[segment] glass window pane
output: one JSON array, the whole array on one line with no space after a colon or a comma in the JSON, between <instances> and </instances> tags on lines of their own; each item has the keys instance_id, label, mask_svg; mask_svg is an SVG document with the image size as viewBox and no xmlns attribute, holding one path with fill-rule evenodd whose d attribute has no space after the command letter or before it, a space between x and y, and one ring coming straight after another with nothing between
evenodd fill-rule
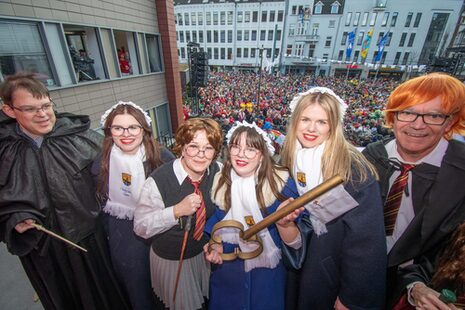
<instances>
[{"instance_id":1,"label":"glass window pane","mask_svg":"<svg viewBox=\"0 0 465 310\"><path fill-rule=\"evenodd\" d=\"M48 86L54 86L56 83L52 74L50 67L40 35L38 25L35 23L9 22L0 21L0 78L13 74L19 71L28 71L42 73L44 77L40 79Z\"/></svg>"},{"instance_id":2,"label":"glass window pane","mask_svg":"<svg viewBox=\"0 0 465 310\"><path fill-rule=\"evenodd\" d=\"M159 44L158 40L158 36L146 34L146 40L148 53L150 69L150 72L161 72L162 70L162 66L161 62Z\"/></svg>"},{"instance_id":3,"label":"glass window pane","mask_svg":"<svg viewBox=\"0 0 465 310\"><path fill-rule=\"evenodd\" d=\"M117 65L117 61L116 57L110 29L101 29L101 33L102 43L104 51L106 62L108 69L110 77L110 78L114 78L119 77Z\"/></svg>"},{"instance_id":4,"label":"glass window pane","mask_svg":"<svg viewBox=\"0 0 465 310\"><path fill-rule=\"evenodd\" d=\"M137 38L138 36L138 45L139 57L141 64L141 73L147 73L149 72L148 67L146 50L145 45L144 34L142 33L138 33Z\"/></svg>"},{"instance_id":5,"label":"glass window pane","mask_svg":"<svg viewBox=\"0 0 465 310\"><path fill-rule=\"evenodd\" d=\"M117 48L118 58L119 65L122 76L126 76L134 74L139 74L139 66L136 52L136 48L134 40L134 32L119 31L115 30L113 32L114 36L115 44Z\"/></svg>"},{"instance_id":6,"label":"glass window pane","mask_svg":"<svg viewBox=\"0 0 465 310\"><path fill-rule=\"evenodd\" d=\"M69 85L73 84L72 73L72 68L70 64L69 67L66 56L67 54L67 50L64 50L64 46L61 44L62 40L60 25L53 23L45 23L45 30L46 34L49 44L49 49L55 65L56 69L56 73L60 82L60 85Z\"/></svg>"}]
</instances>

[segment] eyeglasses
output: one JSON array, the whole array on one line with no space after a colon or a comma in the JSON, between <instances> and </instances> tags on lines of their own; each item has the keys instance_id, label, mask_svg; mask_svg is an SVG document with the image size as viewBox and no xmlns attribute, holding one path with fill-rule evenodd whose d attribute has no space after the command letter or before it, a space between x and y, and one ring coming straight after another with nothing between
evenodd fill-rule
<instances>
[{"instance_id":1,"label":"eyeglasses","mask_svg":"<svg viewBox=\"0 0 465 310\"><path fill-rule=\"evenodd\" d=\"M188 145L187 145L185 149L188 156L192 157L196 156L201 152L203 152L204 156L208 159L212 159L213 158L215 154L215 150L213 147L209 146L207 146L203 149L201 149L198 145L192 144Z\"/></svg>"},{"instance_id":2,"label":"eyeglasses","mask_svg":"<svg viewBox=\"0 0 465 310\"><path fill-rule=\"evenodd\" d=\"M113 136L122 136L126 130L130 136L136 136L140 134L142 130L142 126L138 125L132 125L126 128L121 126L115 125L114 126L110 126L110 131Z\"/></svg>"},{"instance_id":3,"label":"eyeglasses","mask_svg":"<svg viewBox=\"0 0 465 310\"><path fill-rule=\"evenodd\" d=\"M409 111L399 111L397 112L396 113L396 117L398 121L405 122L414 122L416 121L418 117L422 117L422 119L425 124L434 125L443 125L445 122L450 116L451 115L447 115L436 113L432 113L422 114Z\"/></svg>"},{"instance_id":4,"label":"eyeglasses","mask_svg":"<svg viewBox=\"0 0 465 310\"><path fill-rule=\"evenodd\" d=\"M251 159L255 158L260 151L254 148L250 147L246 147L243 151L243 156L247 158L247 159ZM230 154L234 156L238 156L240 153L242 149L240 146L233 144L229 146L229 150Z\"/></svg>"},{"instance_id":5,"label":"eyeglasses","mask_svg":"<svg viewBox=\"0 0 465 310\"><path fill-rule=\"evenodd\" d=\"M38 113L41 111L45 112L46 113L51 111L54 105L54 104L51 100L50 102L43 104L40 107L36 108L38 107L27 106L19 108L12 105L11 108L19 111L23 113L33 115Z\"/></svg>"}]
</instances>

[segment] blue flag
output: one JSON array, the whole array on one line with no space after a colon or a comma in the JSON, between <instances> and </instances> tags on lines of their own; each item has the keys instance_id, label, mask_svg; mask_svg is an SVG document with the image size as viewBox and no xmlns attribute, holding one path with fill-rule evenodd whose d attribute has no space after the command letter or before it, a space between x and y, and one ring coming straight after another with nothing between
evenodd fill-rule
<instances>
[{"instance_id":1,"label":"blue flag","mask_svg":"<svg viewBox=\"0 0 465 310\"><path fill-rule=\"evenodd\" d=\"M377 46L378 47L377 52L377 53L376 57L374 61L376 62L380 60L383 53L384 49L389 33L389 32L390 31L386 32L380 40Z\"/></svg>"},{"instance_id":2,"label":"blue flag","mask_svg":"<svg viewBox=\"0 0 465 310\"><path fill-rule=\"evenodd\" d=\"M349 32L348 37L348 41L346 51L346 57L349 58L351 57L351 54L353 49L355 38L356 29L353 31Z\"/></svg>"}]
</instances>

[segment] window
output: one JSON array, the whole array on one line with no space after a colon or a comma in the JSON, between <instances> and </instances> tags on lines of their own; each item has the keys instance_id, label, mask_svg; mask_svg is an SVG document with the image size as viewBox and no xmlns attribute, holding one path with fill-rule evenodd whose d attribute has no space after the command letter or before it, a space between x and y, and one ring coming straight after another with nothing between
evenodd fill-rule
<instances>
[{"instance_id":1,"label":"window","mask_svg":"<svg viewBox=\"0 0 465 310\"><path fill-rule=\"evenodd\" d=\"M148 54L150 72L161 72L162 70L162 64L160 54L160 49L159 36L154 35L146 34L146 42Z\"/></svg>"},{"instance_id":2,"label":"window","mask_svg":"<svg viewBox=\"0 0 465 310\"><path fill-rule=\"evenodd\" d=\"M213 12L213 25L218 25L218 12Z\"/></svg>"},{"instance_id":3,"label":"window","mask_svg":"<svg viewBox=\"0 0 465 310\"><path fill-rule=\"evenodd\" d=\"M398 14L398 12L393 12L391 19L391 23L390 25L391 27L395 27L396 25Z\"/></svg>"},{"instance_id":4,"label":"window","mask_svg":"<svg viewBox=\"0 0 465 310\"><path fill-rule=\"evenodd\" d=\"M376 22L377 17L377 13L375 12L376 13L372 13L372 14L369 25L372 26L374 26Z\"/></svg>"},{"instance_id":5,"label":"window","mask_svg":"<svg viewBox=\"0 0 465 310\"><path fill-rule=\"evenodd\" d=\"M203 24L203 14L200 12L198 12L197 15L198 25L202 26Z\"/></svg>"},{"instance_id":6,"label":"window","mask_svg":"<svg viewBox=\"0 0 465 310\"><path fill-rule=\"evenodd\" d=\"M407 35L408 34L404 32L403 34L402 32L401 38L399 43L399 47L403 47L404 46Z\"/></svg>"},{"instance_id":7,"label":"window","mask_svg":"<svg viewBox=\"0 0 465 310\"><path fill-rule=\"evenodd\" d=\"M214 48L214 59L219 59L219 49L218 48Z\"/></svg>"},{"instance_id":8,"label":"window","mask_svg":"<svg viewBox=\"0 0 465 310\"><path fill-rule=\"evenodd\" d=\"M232 25L233 23L233 13L232 11L228 11L227 14L227 21L228 25Z\"/></svg>"},{"instance_id":9,"label":"window","mask_svg":"<svg viewBox=\"0 0 465 310\"><path fill-rule=\"evenodd\" d=\"M207 48L208 59L212 59L212 48Z\"/></svg>"},{"instance_id":10,"label":"window","mask_svg":"<svg viewBox=\"0 0 465 310\"><path fill-rule=\"evenodd\" d=\"M248 12L245 12L244 18L244 22L249 23L250 21L250 11L246 11Z\"/></svg>"},{"instance_id":11,"label":"window","mask_svg":"<svg viewBox=\"0 0 465 310\"><path fill-rule=\"evenodd\" d=\"M192 42L198 42L197 39L197 31L193 30L192 33Z\"/></svg>"},{"instance_id":12,"label":"window","mask_svg":"<svg viewBox=\"0 0 465 310\"><path fill-rule=\"evenodd\" d=\"M281 36L282 32L281 30L277 30L275 36L275 40L279 41L280 39L281 41Z\"/></svg>"},{"instance_id":13,"label":"window","mask_svg":"<svg viewBox=\"0 0 465 310\"><path fill-rule=\"evenodd\" d=\"M237 48L236 55L237 58L242 58L241 49L242 48Z\"/></svg>"},{"instance_id":14,"label":"window","mask_svg":"<svg viewBox=\"0 0 465 310\"><path fill-rule=\"evenodd\" d=\"M387 25L390 13L389 12L385 12L383 16L383 17L381 25L382 27L386 27L386 25Z\"/></svg>"},{"instance_id":15,"label":"window","mask_svg":"<svg viewBox=\"0 0 465 310\"><path fill-rule=\"evenodd\" d=\"M215 30L213 32L213 41L214 43L218 43L219 41L218 32L219 31Z\"/></svg>"},{"instance_id":16,"label":"window","mask_svg":"<svg viewBox=\"0 0 465 310\"><path fill-rule=\"evenodd\" d=\"M292 45L289 45L288 43L286 50L286 54L287 56L291 56L292 54Z\"/></svg>"},{"instance_id":17,"label":"window","mask_svg":"<svg viewBox=\"0 0 465 310\"><path fill-rule=\"evenodd\" d=\"M249 41L249 35L250 31L248 30L244 30L244 41Z\"/></svg>"},{"instance_id":18,"label":"window","mask_svg":"<svg viewBox=\"0 0 465 310\"><path fill-rule=\"evenodd\" d=\"M393 65L398 65L400 59L401 53L402 52L397 52L395 58L393 62Z\"/></svg>"},{"instance_id":19,"label":"window","mask_svg":"<svg viewBox=\"0 0 465 310\"><path fill-rule=\"evenodd\" d=\"M297 7L298 6L292 6L292 15L297 15L298 14Z\"/></svg>"},{"instance_id":20,"label":"window","mask_svg":"<svg viewBox=\"0 0 465 310\"><path fill-rule=\"evenodd\" d=\"M179 56L184 59L185 57L185 52L184 48L180 48L179 50L178 48L178 56Z\"/></svg>"},{"instance_id":21,"label":"window","mask_svg":"<svg viewBox=\"0 0 465 310\"><path fill-rule=\"evenodd\" d=\"M178 25L182 25L181 26L183 25L183 21L182 14L179 13L177 14L178 18L177 16L177 21Z\"/></svg>"},{"instance_id":22,"label":"window","mask_svg":"<svg viewBox=\"0 0 465 310\"><path fill-rule=\"evenodd\" d=\"M410 27L411 22L413 14L412 12L409 12L407 16L406 21L404 26L406 27Z\"/></svg>"},{"instance_id":23,"label":"window","mask_svg":"<svg viewBox=\"0 0 465 310\"><path fill-rule=\"evenodd\" d=\"M410 47L412 47L414 42L415 36L416 34L415 33L411 33L410 36L407 46Z\"/></svg>"},{"instance_id":24,"label":"window","mask_svg":"<svg viewBox=\"0 0 465 310\"><path fill-rule=\"evenodd\" d=\"M187 31L185 32L186 36L186 42L190 42L191 41L190 32L191 31Z\"/></svg>"},{"instance_id":25,"label":"window","mask_svg":"<svg viewBox=\"0 0 465 310\"><path fill-rule=\"evenodd\" d=\"M181 44L182 43L184 43L184 31L180 31L179 34Z\"/></svg>"},{"instance_id":26,"label":"window","mask_svg":"<svg viewBox=\"0 0 465 310\"><path fill-rule=\"evenodd\" d=\"M242 41L242 30L237 30L236 36L236 40L238 41Z\"/></svg>"},{"instance_id":27,"label":"window","mask_svg":"<svg viewBox=\"0 0 465 310\"><path fill-rule=\"evenodd\" d=\"M233 41L233 32L232 30L228 30L228 37L227 39L228 43L232 43Z\"/></svg>"},{"instance_id":28,"label":"window","mask_svg":"<svg viewBox=\"0 0 465 310\"><path fill-rule=\"evenodd\" d=\"M360 51L355 51L354 54L353 60L352 61L356 63L357 63Z\"/></svg>"},{"instance_id":29,"label":"window","mask_svg":"<svg viewBox=\"0 0 465 310\"><path fill-rule=\"evenodd\" d=\"M267 11L262 11L262 15L261 22L266 22L267 20Z\"/></svg>"},{"instance_id":30,"label":"window","mask_svg":"<svg viewBox=\"0 0 465 310\"><path fill-rule=\"evenodd\" d=\"M199 43L204 43L204 39L203 32L201 29L199 32Z\"/></svg>"},{"instance_id":31,"label":"window","mask_svg":"<svg viewBox=\"0 0 465 310\"><path fill-rule=\"evenodd\" d=\"M344 52L344 50L340 50L338 56L338 61L342 61Z\"/></svg>"},{"instance_id":32,"label":"window","mask_svg":"<svg viewBox=\"0 0 465 310\"><path fill-rule=\"evenodd\" d=\"M251 48L250 55L251 58L255 58L256 54L256 49L255 48Z\"/></svg>"},{"instance_id":33,"label":"window","mask_svg":"<svg viewBox=\"0 0 465 310\"><path fill-rule=\"evenodd\" d=\"M226 52L225 48L221 48L220 53L220 59L224 60L226 58L225 55L225 50Z\"/></svg>"},{"instance_id":34,"label":"window","mask_svg":"<svg viewBox=\"0 0 465 310\"><path fill-rule=\"evenodd\" d=\"M378 46L381 40L384 35L384 32L380 32L379 35L376 45L377 44Z\"/></svg>"},{"instance_id":35,"label":"window","mask_svg":"<svg viewBox=\"0 0 465 310\"><path fill-rule=\"evenodd\" d=\"M402 60L402 65L407 65L407 64L410 54L409 52L405 52Z\"/></svg>"},{"instance_id":36,"label":"window","mask_svg":"<svg viewBox=\"0 0 465 310\"><path fill-rule=\"evenodd\" d=\"M330 28L334 28L335 26L335 20L329 20L329 24L328 27Z\"/></svg>"},{"instance_id":37,"label":"window","mask_svg":"<svg viewBox=\"0 0 465 310\"><path fill-rule=\"evenodd\" d=\"M331 46L331 42L332 38L333 37L330 36L326 37L325 46L325 47L329 47Z\"/></svg>"},{"instance_id":38,"label":"window","mask_svg":"<svg viewBox=\"0 0 465 310\"><path fill-rule=\"evenodd\" d=\"M30 71L40 73L45 77L39 78L48 86L53 86L57 84L52 74L50 66L40 34L39 29L39 25L35 23L18 22L10 22L0 21L0 31L2 39L2 43L0 47L0 80L7 75L13 74L19 71ZM68 73L68 82L70 85L71 79ZM75 54L79 55L78 49Z\"/></svg>"},{"instance_id":39,"label":"window","mask_svg":"<svg viewBox=\"0 0 465 310\"><path fill-rule=\"evenodd\" d=\"M256 41L257 37L257 32L256 30L252 30L251 33L251 39L252 41Z\"/></svg>"},{"instance_id":40,"label":"window","mask_svg":"<svg viewBox=\"0 0 465 310\"><path fill-rule=\"evenodd\" d=\"M268 41L272 41L273 39L273 30L268 30Z\"/></svg>"},{"instance_id":41,"label":"window","mask_svg":"<svg viewBox=\"0 0 465 310\"><path fill-rule=\"evenodd\" d=\"M258 11L253 11L252 14L252 22L258 22Z\"/></svg>"},{"instance_id":42,"label":"window","mask_svg":"<svg viewBox=\"0 0 465 310\"><path fill-rule=\"evenodd\" d=\"M352 16L352 12L348 12L346 18L345 22L345 26L350 26Z\"/></svg>"},{"instance_id":43,"label":"window","mask_svg":"<svg viewBox=\"0 0 465 310\"><path fill-rule=\"evenodd\" d=\"M184 21L186 26L188 26L190 24L189 21L189 13L184 13Z\"/></svg>"},{"instance_id":44,"label":"window","mask_svg":"<svg viewBox=\"0 0 465 310\"><path fill-rule=\"evenodd\" d=\"M222 11L221 13L220 11L220 25L225 25L226 23L226 12Z\"/></svg>"},{"instance_id":45,"label":"window","mask_svg":"<svg viewBox=\"0 0 465 310\"><path fill-rule=\"evenodd\" d=\"M207 33L207 43L212 43L212 39L211 30L208 30Z\"/></svg>"},{"instance_id":46,"label":"window","mask_svg":"<svg viewBox=\"0 0 465 310\"><path fill-rule=\"evenodd\" d=\"M303 44L296 43L295 46L295 56L302 56L303 54Z\"/></svg>"},{"instance_id":47,"label":"window","mask_svg":"<svg viewBox=\"0 0 465 310\"><path fill-rule=\"evenodd\" d=\"M261 30L260 35L260 39L261 41L265 41L266 37L266 30Z\"/></svg>"},{"instance_id":48,"label":"window","mask_svg":"<svg viewBox=\"0 0 465 310\"><path fill-rule=\"evenodd\" d=\"M331 5L331 14L338 14L340 4L337 1L332 4Z\"/></svg>"},{"instance_id":49,"label":"window","mask_svg":"<svg viewBox=\"0 0 465 310\"><path fill-rule=\"evenodd\" d=\"M197 20L196 16L197 17L196 13L192 12L191 15L191 25L195 26L196 24L197 26Z\"/></svg>"},{"instance_id":50,"label":"window","mask_svg":"<svg viewBox=\"0 0 465 310\"><path fill-rule=\"evenodd\" d=\"M356 12L354 17L353 26L358 26L360 17L360 12Z\"/></svg>"},{"instance_id":51,"label":"window","mask_svg":"<svg viewBox=\"0 0 465 310\"><path fill-rule=\"evenodd\" d=\"M385 46L390 46L391 41L392 39L393 33L391 32L389 32L388 36L385 43Z\"/></svg>"},{"instance_id":52,"label":"window","mask_svg":"<svg viewBox=\"0 0 465 310\"><path fill-rule=\"evenodd\" d=\"M295 24L290 24L289 27L289 36L294 36L295 34Z\"/></svg>"},{"instance_id":53,"label":"window","mask_svg":"<svg viewBox=\"0 0 465 310\"><path fill-rule=\"evenodd\" d=\"M243 54L243 58L247 58L250 56L248 55L249 49L248 48L244 48Z\"/></svg>"},{"instance_id":54,"label":"window","mask_svg":"<svg viewBox=\"0 0 465 310\"><path fill-rule=\"evenodd\" d=\"M315 43L311 43L309 44L308 53L308 57L313 57L314 55L314 53L316 45Z\"/></svg>"},{"instance_id":55,"label":"window","mask_svg":"<svg viewBox=\"0 0 465 310\"><path fill-rule=\"evenodd\" d=\"M230 60L232 59L232 48L227 48L227 59Z\"/></svg>"},{"instance_id":56,"label":"window","mask_svg":"<svg viewBox=\"0 0 465 310\"><path fill-rule=\"evenodd\" d=\"M322 59L326 61L328 60L329 54L325 53L324 52Z\"/></svg>"},{"instance_id":57,"label":"window","mask_svg":"<svg viewBox=\"0 0 465 310\"><path fill-rule=\"evenodd\" d=\"M320 2L319 1L316 5L315 3L314 14L321 14L322 12L322 10L323 4Z\"/></svg>"},{"instance_id":58,"label":"window","mask_svg":"<svg viewBox=\"0 0 465 310\"><path fill-rule=\"evenodd\" d=\"M280 10L278 12L277 18L277 22L282 22L283 20L283 12L284 11Z\"/></svg>"},{"instance_id":59,"label":"window","mask_svg":"<svg viewBox=\"0 0 465 310\"><path fill-rule=\"evenodd\" d=\"M237 23L242 23L243 21L243 12L241 11L237 13Z\"/></svg>"},{"instance_id":60,"label":"window","mask_svg":"<svg viewBox=\"0 0 465 310\"><path fill-rule=\"evenodd\" d=\"M357 45L360 45L358 46L362 45L364 36L364 31L360 31L358 34L357 41Z\"/></svg>"},{"instance_id":61,"label":"window","mask_svg":"<svg viewBox=\"0 0 465 310\"><path fill-rule=\"evenodd\" d=\"M369 15L369 12L364 12L362 19L361 27L362 26L366 26L367 24L368 19Z\"/></svg>"},{"instance_id":62,"label":"window","mask_svg":"<svg viewBox=\"0 0 465 310\"><path fill-rule=\"evenodd\" d=\"M220 33L220 43L225 43L226 41L226 34L225 30L221 30Z\"/></svg>"},{"instance_id":63,"label":"window","mask_svg":"<svg viewBox=\"0 0 465 310\"><path fill-rule=\"evenodd\" d=\"M343 47L346 43L348 35L348 32L344 32L341 39L341 45L343 45Z\"/></svg>"},{"instance_id":64,"label":"window","mask_svg":"<svg viewBox=\"0 0 465 310\"><path fill-rule=\"evenodd\" d=\"M211 25L211 12L206 12L206 25Z\"/></svg>"},{"instance_id":65,"label":"window","mask_svg":"<svg viewBox=\"0 0 465 310\"><path fill-rule=\"evenodd\" d=\"M422 16L422 13L417 13L416 16L413 27L418 27Z\"/></svg>"},{"instance_id":66,"label":"window","mask_svg":"<svg viewBox=\"0 0 465 310\"><path fill-rule=\"evenodd\" d=\"M269 22L275 22L275 11L270 11L269 18Z\"/></svg>"}]
</instances>

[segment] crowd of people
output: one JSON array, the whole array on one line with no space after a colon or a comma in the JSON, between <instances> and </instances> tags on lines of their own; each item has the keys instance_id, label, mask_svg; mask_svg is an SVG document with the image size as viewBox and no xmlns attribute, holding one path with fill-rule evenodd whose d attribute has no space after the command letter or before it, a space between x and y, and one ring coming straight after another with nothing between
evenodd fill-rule
<instances>
[{"instance_id":1,"label":"crowd of people","mask_svg":"<svg viewBox=\"0 0 465 310\"><path fill-rule=\"evenodd\" d=\"M226 131L236 121L245 120L259 124L269 123L276 130L284 134L286 130L286 123L290 113L288 105L294 96L314 86L321 86L331 88L344 99L349 106L345 116L344 131L349 141L357 146L365 146L369 143L390 135L390 131L383 127L383 118L382 111L386 105L388 96L399 83L390 79L364 80L346 80L345 78L317 77L310 75L296 75L290 74L279 76L274 74L236 71L211 72L208 86L200 89L198 94L200 112L204 115L212 116L220 122ZM189 109L188 103L185 108Z\"/></svg>"},{"instance_id":2,"label":"crowd of people","mask_svg":"<svg viewBox=\"0 0 465 310\"><path fill-rule=\"evenodd\" d=\"M229 82L223 85L227 98L208 91L201 108L221 121L207 117L190 117L176 129L174 148L169 150L154 142L149 115L134 102L119 101L101 116L104 137L90 129L89 117L57 112L48 89L31 73L18 73L7 78L0 86L2 113L0 117L0 241L6 243L9 252L18 256L45 309L174 309L178 310L213 309L337 309L460 309L465 307L465 190L461 180L465 178L465 143L451 137L465 135L465 85L450 75L434 73L412 79L399 85L389 94L387 90L396 85L385 80L374 83L322 78L288 78L278 82L295 92L293 96L280 96L283 106L274 105L268 99L285 90L273 91L273 76L263 77L267 85L258 103L262 108L248 110L253 90L246 81L239 81L234 74L218 74L212 84L221 82L221 75ZM371 132L370 143L360 153L347 133L348 121ZM288 129L282 144L280 162L275 161L276 146L266 127L267 123ZM282 209L334 179L340 180L322 193L282 215ZM225 91L231 84L248 91L241 94L245 118L234 110L236 91ZM382 123L393 132L391 139L381 139L373 129ZM268 219L269 225L248 238L245 233ZM217 158L222 151L223 162Z\"/></svg>"}]
</instances>

